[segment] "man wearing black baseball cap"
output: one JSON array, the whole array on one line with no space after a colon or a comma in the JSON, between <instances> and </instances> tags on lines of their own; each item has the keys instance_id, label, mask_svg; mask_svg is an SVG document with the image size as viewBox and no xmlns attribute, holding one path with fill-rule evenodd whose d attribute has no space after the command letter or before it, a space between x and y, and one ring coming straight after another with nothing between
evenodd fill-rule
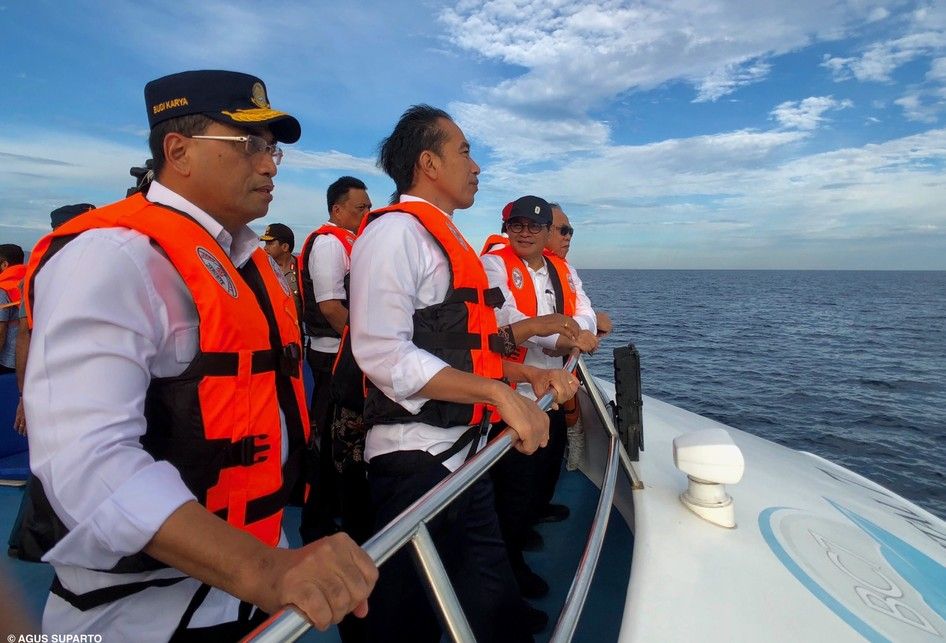
<instances>
[{"instance_id":1,"label":"man wearing black baseball cap","mask_svg":"<svg viewBox=\"0 0 946 643\"><path fill-rule=\"evenodd\" d=\"M145 94L155 178L147 190L63 224L35 246L26 280L27 313L33 328L45 341L32 342L24 398L30 429L32 466L50 510L42 517L57 527L38 546L57 572L44 613L44 630L56 632L95 632L114 640L196 638L237 640L270 613L292 603L322 629L349 612L364 615L377 572L369 557L345 535L334 535L297 550L283 549L282 514L298 471L308 429L307 408L301 376L301 338L290 293L248 223L267 214L282 153L276 142L293 143L301 136L297 119L271 107L264 82L248 74L218 70L177 73L147 83Z\"/></svg>"},{"instance_id":2,"label":"man wearing black baseball cap","mask_svg":"<svg viewBox=\"0 0 946 643\"><path fill-rule=\"evenodd\" d=\"M575 273L562 259L545 251L553 218L550 204L539 196L526 195L508 204L501 215L510 240L480 257L492 287L502 288L505 301L497 316L499 324L513 324L558 313L565 316L561 331L579 329L576 340L557 334L529 337L521 346L516 358L526 365L541 368L561 368L562 359L548 354L577 347L585 353L597 348L594 313ZM549 591L548 585L528 567L523 554L533 521L550 501L556 485L566 442L565 416L562 410L549 411L549 445L530 456L510 451L492 470L496 491L497 511L512 566L522 594L527 598L539 598ZM531 389L519 386L519 393L534 399L535 395Z\"/></svg>"}]
</instances>

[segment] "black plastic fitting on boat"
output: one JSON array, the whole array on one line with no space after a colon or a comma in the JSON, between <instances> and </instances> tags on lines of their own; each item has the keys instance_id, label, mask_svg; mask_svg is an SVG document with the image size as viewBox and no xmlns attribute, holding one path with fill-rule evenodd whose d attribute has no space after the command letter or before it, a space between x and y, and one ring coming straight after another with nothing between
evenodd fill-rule
<instances>
[{"instance_id":1,"label":"black plastic fitting on boat","mask_svg":"<svg viewBox=\"0 0 946 643\"><path fill-rule=\"evenodd\" d=\"M640 356L635 346L631 343L624 347L615 348L613 352L614 358L615 406L614 411L616 428L620 436L625 449L632 461L639 461L639 452L644 450L642 408L641 375Z\"/></svg>"}]
</instances>

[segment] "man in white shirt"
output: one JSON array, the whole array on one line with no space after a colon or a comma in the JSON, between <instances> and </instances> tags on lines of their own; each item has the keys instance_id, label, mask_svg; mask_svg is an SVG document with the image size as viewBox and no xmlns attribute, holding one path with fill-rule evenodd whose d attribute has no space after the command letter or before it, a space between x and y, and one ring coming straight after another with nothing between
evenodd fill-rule
<instances>
[{"instance_id":1,"label":"man in white shirt","mask_svg":"<svg viewBox=\"0 0 946 643\"><path fill-rule=\"evenodd\" d=\"M342 176L328 187L326 194L328 221L308 235L301 248L299 260L304 302L304 330L306 337L306 357L313 374L314 384L310 408L310 418L314 432L308 465L311 490L303 507L300 531L304 543L338 530L334 520L335 515L341 512L343 529L360 542L370 536L364 462L345 462L340 473L336 468L332 430L336 412L331 393L333 368L343 331L348 322L350 255L356 232L371 207L366 185L356 177Z\"/></svg>"},{"instance_id":2,"label":"man in white shirt","mask_svg":"<svg viewBox=\"0 0 946 643\"><path fill-rule=\"evenodd\" d=\"M561 205L550 201L553 218L551 229L546 249L560 257L566 260L575 231ZM598 338L603 337L611 332L613 325L608 313L601 311L596 311L596 327Z\"/></svg>"},{"instance_id":3,"label":"man in white shirt","mask_svg":"<svg viewBox=\"0 0 946 643\"><path fill-rule=\"evenodd\" d=\"M267 214L281 152L275 141L295 142L301 131L297 119L271 108L261 79L229 71L190 71L154 80L145 87L156 178L145 197L140 194L73 219L36 244L27 276L27 311L33 327L24 394L31 446L31 465L57 530L44 558L57 572L44 615L45 632L100 634L108 640L237 639L268 613L293 604L322 629L352 611L362 616L377 572L367 555L345 535L332 536L298 550L282 549L281 518L307 422L301 375L300 338L289 293L278 267L263 253L248 223Z\"/></svg>"},{"instance_id":4,"label":"man in white shirt","mask_svg":"<svg viewBox=\"0 0 946 643\"><path fill-rule=\"evenodd\" d=\"M454 211L472 206L480 174L463 133L446 112L422 104L408 109L380 148L379 164L395 182L394 206L370 213L352 253L350 326L354 356L370 382L364 415L368 431L365 450L376 525L384 525L461 464L479 435L477 426L495 407L516 434L515 448L529 454L547 442L547 417L534 403L499 380L504 375L514 382L528 382L541 393L553 385L561 401L574 395L577 383L561 370L543 370L502 361L490 337L498 338L491 290L476 254L450 219ZM498 528L490 481L484 476L428 525L477 640L531 640L530 630L544 626L519 597ZM406 551L402 551L383 566L369 617L369 633L375 640L438 641L442 633Z\"/></svg>"},{"instance_id":5,"label":"man in white shirt","mask_svg":"<svg viewBox=\"0 0 946 643\"><path fill-rule=\"evenodd\" d=\"M505 303L498 316L500 323L513 323L557 312L573 319L580 329L576 345L582 352L593 352L597 347L594 313L575 273L562 259L544 252L552 222L551 207L543 198L529 195L515 200L503 209L504 226L509 238L509 245L494 249L481 257L491 285L502 289ZM527 457L516 453L509 453L493 470L500 521L520 589L526 598L538 598L548 593L548 585L527 566L522 553L531 532L531 523L553 510L561 520L568 516L568 509L563 505L550 505L558 479L566 442L565 412L558 408L548 412L550 423L549 447ZM546 337L532 337L525 340L519 355L523 363L541 368L561 368L562 358L548 354L561 348L558 335ZM528 388L520 387L521 394L532 395Z\"/></svg>"}]
</instances>

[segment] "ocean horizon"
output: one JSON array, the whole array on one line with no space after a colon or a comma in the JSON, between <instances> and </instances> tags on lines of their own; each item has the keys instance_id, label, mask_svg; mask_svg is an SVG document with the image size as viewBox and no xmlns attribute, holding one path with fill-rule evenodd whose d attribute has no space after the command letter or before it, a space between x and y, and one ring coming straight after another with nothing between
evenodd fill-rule
<instances>
[{"instance_id":1,"label":"ocean horizon","mask_svg":"<svg viewBox=\"0 0 946 643\"><path fill-rule=\"evenodd\" d=\"M595 374L612 380L612 349L633 343L641 354L643 393L786 446L819 454L883 485L946 519L946 487L942 463L946 462L946 270L795 270L583 269L578 271L595 308L609 312L615 329L588 363Z\"/></svg>"}]
</instances>

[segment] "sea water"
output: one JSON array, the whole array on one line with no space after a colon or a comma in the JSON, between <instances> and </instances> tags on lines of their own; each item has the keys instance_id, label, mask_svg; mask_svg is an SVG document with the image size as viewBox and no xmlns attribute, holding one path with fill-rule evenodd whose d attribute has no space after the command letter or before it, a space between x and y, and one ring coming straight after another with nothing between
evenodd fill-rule
<instances>
[{"instance_id":1,"label":"sea water","mask_svg":"<svg viewBox=\"0 0 946 643\"><path fill-rule=\"evenodd\" d=\"M788 271L580 270L580 276L595 308L609 312L615 329L588 363L595 375L612 379L612 348L634 342L641 356L643 393L784 445L823 456L880 483L946 519L946 272Z\"/></svg>"}]
</instances>

